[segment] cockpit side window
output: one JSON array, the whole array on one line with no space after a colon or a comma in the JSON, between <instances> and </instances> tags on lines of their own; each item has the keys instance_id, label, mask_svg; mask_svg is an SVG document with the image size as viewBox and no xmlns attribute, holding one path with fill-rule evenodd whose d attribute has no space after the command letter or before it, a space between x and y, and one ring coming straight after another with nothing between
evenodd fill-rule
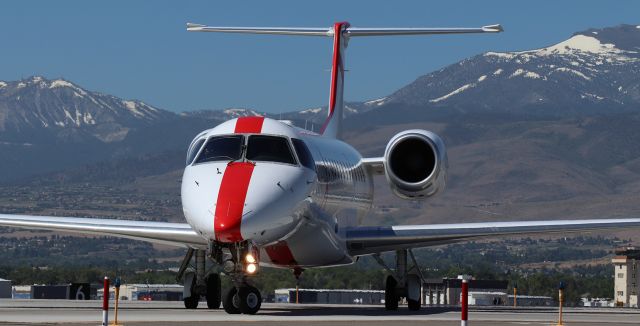
<instances>
[{"instance_id":1,"label":"cockpit side window","mask_svg":"<svg viewBox=\"0 0 640 326\"><path fill-rule=\"evenodd\" d=\"M248 141L246 155L246 159L250 161L259 161L283 163L295 165L296 163L287 139L283 137L260 135L250 135Z\"/></svg>"},{"instance_id":2,"label":"cockpit side window","mask_svg":"<svg viewBox=\"0 0 640 326\"><path fill-rule=\"evenodd\" d=\"M203 144L206 139L205 138L201 138L201 139L196 140L191 146L188 151L186 162L186 165L190 165L193 161L195 157L200 150Z\"/></svg>"},{"instance_id":3,"label":"cockpit side window","mask_svg":"<svg viewBox=\"0 0 640 326\"><path fill-rule=\"evenodd\" d=\"M296 152L299 160L302 165L312 170L315 170L315 165L314 160L311 153L306 145L302 140L298 139L292 138L292 142Z\"/></svg>"},{"instance_id":4,"label":"cockpit side window","mask_svg":"<svg viewBox=\"0 0 640 326\"><path fill-rule=\"evenodd\" d=\"M242 135L231 135L227 136L217 136L209 138L203 149L194 163L201 163L215 161L232 161L240 159L242 157L243 137Z\"/></svg>"}]
</instances>

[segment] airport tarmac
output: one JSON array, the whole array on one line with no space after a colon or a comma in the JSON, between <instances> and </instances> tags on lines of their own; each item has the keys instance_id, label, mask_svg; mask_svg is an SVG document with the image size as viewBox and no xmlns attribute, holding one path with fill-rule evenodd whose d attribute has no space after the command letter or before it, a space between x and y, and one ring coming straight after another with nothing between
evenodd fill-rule
<instances>
[{"instance_id":1,"label":"airport tarmac","mask_svg":"<svg viewBox=\"0 0 640 326\"><path fill-rule=\"evenodd\" d=\"M405 308L395 312L386 312L382 306L352 305L310 305L276 304L265 303L258 315L228 315L222 309L214 310L203 309L189 310L184 309L181 302L160 302L124 301L120 303L119 322L125 325L215 325L219 324L232 325L254 325L258 322L262 325L298 325L304 322L306 326L323 325L355 326L360 325L387 325L400 324L404 326L423 325L459 325L460 312L457 308L435 307L424 307L420 312L411 312ZM101 301L27 300L0 299L0 325L55 325L59 324L88 325L99 325L101 320ZM469 313L469 325L554 325L557 320L557 311L549 308L527 308L513 309L509 307L489 308L473 307ZM566 325L640 325L640 309L584 308L567 308L565 316ZM201 301L201 308L206 305ZM109 317L113 318L112 310Z\"/></svg>"}]
</instances>

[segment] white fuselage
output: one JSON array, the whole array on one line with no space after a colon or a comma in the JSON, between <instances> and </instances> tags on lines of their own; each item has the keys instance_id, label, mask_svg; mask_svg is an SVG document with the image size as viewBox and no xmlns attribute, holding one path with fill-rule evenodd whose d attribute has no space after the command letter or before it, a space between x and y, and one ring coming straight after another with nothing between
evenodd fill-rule
<instances>
[{"instance_id":1,"label":"white fuselage","mask_svg":"<svg viewBox=\"0 0 640 326\"><path fill-rule=\"evenodd\" d=\"M362 164L360 154L351 146L339 140L325 137L266 118L240 118L231 120L198 135L191 147L200 139L205 139L204 144L212 137L231 135L260 135L285 137L295 157L295 164L243 159L235 161L223 160L188 164L184 172L182 183L182 200L184 213L188 223L202 236L209 240L224 243L247 241L260 248L261 264L288 268L338 265L353 263L353 258L347 250L344 231L345 227L359 225L372 206L373 185L371 176ZM301 162L301 153L292 144L293 139L303 140L313 159L313 167L305 167ZM262 128L256 129L255 123L260 123ZM245 147L253 146L245 140Z\"/></svg>"}]
</instances>

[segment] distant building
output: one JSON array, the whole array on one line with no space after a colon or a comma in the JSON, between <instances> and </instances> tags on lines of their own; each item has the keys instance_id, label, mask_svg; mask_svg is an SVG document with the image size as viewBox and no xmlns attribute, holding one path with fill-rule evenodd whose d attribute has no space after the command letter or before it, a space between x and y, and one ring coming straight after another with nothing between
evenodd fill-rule
<instances>
[{"instance_id":1,"label":"distant building","mask_svg":"<svg viewBox=\"0 0 640 326\"><path fill-rule=\"evenodd\" d=\"M72 284L54 285L36 285L30 286L30 299L52 299L75 300L87 300L91 299L91 288L89 283L70 283Z\"/></svg>"},{"instance_id":2,"label":"distant building","mask_svg":"<svg viewBox=\"0 0 640 326\"><path fill-rule=\"evenodd\" d=\"M146 301L183 301L183 285L173 284L123 284L120 288L119 296L121 300ZM115 299L115 287L110 287L110 299ZM103 297L104 289L97 289L97 298L100 299Z\"/></svg>"},{"instance_id":3,"label":"distant building","mask_svg":"<svg viewBox=\"0 0 640 326\"><path fill-rule=\"evenodd\" d=\"M443 278L441 279L427 279L423 285L424 303L434 305L459 305L461 297L462 278ZM478 299L483 302L487 300L486 296L492 293L502 293L491 298L491 303L496 298L496 305L501 305L504 298L503 294L507 293L508 281L494 280L479 280L473 279L469 281L469 292L476 292L476 297L480 298L480 293L485 293L485 298Z\"/></svg>"},{"instance_id":4,"label":"distant building","mask_svg":"<svg viewBox=\"0 0 640 326\"><path fill-rule=\"evenodd\" d=\"M11 281L9 280L1 279L0 277L0 298L12 298L12 290Z\"/></svg>"},{"instance_id":5,"label":"distant building","mask_svg":"<svg viewBox=\"0 0 640 326\"><path fill-rule=\"evenodd\" d=\"M581 298L581 302L584 307L614 307L614 301L608 298Z\"/></svg>"},{"instance_id":6,"label":"distant building","mask_svg":"<svg viewBox=\"0 0 640 326\"><path fill-rule=\"evenodd\" d=\"M20 285L16 286L12 286L12 298L15 299L31 299L31 286L29 285Z\"/></svg>"},{"instance_id":7,"label":"distant building","mask_svg":"<svg viewBox=\"0 0 640 326\"><path fill-rule=\"evenodd\" d=\"M298 289L298 302L308 304L362 304L375 305L384 303L384 291L378 290L358 290L336 289ZM296 303L296 288L288 288L286 289L275 289L275 302L286 303Z\"/></svg>"},{"instance_id":8,"label":"distant building","mask_svg":"<svg viewBox=\"0 0 640 326\"><path fill-rule=\"evenodd\" d=\"M640 291L640 271L638 271L640 259L640 249L633 247L626 247L615 250L616 256L612 260L614 267L614 275L615 279L614 288L614 301L616 307L638 307L638 298Z\"/></svg>"}]
</instances>

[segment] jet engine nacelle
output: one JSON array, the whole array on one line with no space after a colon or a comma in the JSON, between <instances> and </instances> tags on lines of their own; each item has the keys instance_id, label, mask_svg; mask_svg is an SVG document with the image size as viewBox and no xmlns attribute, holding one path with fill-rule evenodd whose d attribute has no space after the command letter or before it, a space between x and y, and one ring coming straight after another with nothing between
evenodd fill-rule
<instances>
[{"instance_id":1,"label":"jet engine nacelle","mask_svg":"<svg viewBox=\"0 0 640 326\"><path fill-rule=\"evenodd\" d=\"M398 197L405 199L422 199L434 195L445 187L448 164L445 145L440 137L433 132L416 129L401 132L395 135L388 143L385 150L385 174L391 188Z\"/></svg>"}]
</instances>

